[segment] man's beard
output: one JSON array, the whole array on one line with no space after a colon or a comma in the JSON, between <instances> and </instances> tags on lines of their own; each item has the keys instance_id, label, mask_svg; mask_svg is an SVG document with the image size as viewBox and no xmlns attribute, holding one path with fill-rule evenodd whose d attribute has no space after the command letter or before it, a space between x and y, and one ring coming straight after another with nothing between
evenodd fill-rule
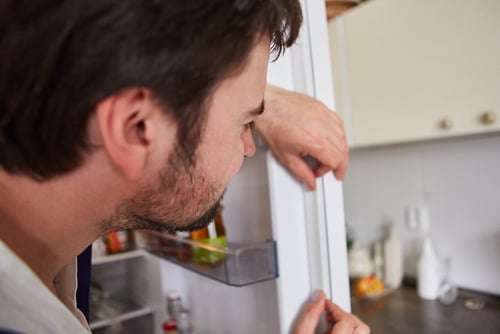
<instances>
[{"instance_id":1,"label":"man's beard","mask_svg":"<svg viewBox=\"0 0 500 334\"><path fill-rule=\"evenodd\" d=\"M176 225L174 221L161 220L149 218L144 215L131 214L126 216L121 216L121 222L126 217L127 224L121 224L121 229L125 229L129 230L134 229L146 229L161 232L165 231L172 233L179 231L192 231L201 229L205 227L214 219L221 201L220 197L214 205L193 221L191 221L186 225Z\"/></svg>"},{"instance_id":2,"label":"man's beard","mask_svg":"<svg viewBox=\"0 0 500 334\"><path fill-rule=\"evenodd\" d=\"M159 231L167 231L171 233L178 231L193 230L200 229L208 225L215 216L221 202L224 186L210 184L201 172L197 170L195 165L188 163L178 154L174 153L164 169L155 180L148 185L134 197L124 202L117 210L114 216L104 221L101 226L102 232L117 230L126 230L145 229Z\"/></svg>"}]
</instances>

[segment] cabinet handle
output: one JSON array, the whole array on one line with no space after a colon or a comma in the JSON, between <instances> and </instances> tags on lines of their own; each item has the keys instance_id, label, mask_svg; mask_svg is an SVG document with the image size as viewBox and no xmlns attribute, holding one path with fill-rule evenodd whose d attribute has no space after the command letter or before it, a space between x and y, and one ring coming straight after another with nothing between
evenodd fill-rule
<instances>
[{"instance_id":1,"label":"cabinet handle","mask_svg":"<svg viewBox=\"0 0 500 334\"><path fill-rule=\"evenodd\" d=\"M480 119L481 123L487 125L495 123L496 119L496 113L493 111L486 111L480 115Z\"/></svg>"},{"instance_id":2,"label":"cabinet handle","mask_svg":"<svg viewBox=\"0 0 500 334\"><path fill-rule=\"evenodd\" d=\"M444 130L448 130L452 128L454 124L452 118L450 117L446 117L442 119L441 119L438 124L441 129Z\"/></svg>"}]
</instances>

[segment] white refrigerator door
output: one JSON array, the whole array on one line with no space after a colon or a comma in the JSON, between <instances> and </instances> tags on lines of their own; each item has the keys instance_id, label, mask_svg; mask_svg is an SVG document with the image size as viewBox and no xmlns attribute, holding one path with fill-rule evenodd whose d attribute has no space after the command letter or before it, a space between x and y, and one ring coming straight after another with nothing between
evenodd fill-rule
<instances>
[{"instance_id":1,"label":"white refrigerator door","mask_svg":"<svg viewBox=\"0 0 500 334\"><path fill-rule=\"evenodd\" d=\"M270 193L273 236L277 242L279 271L280 276L277 280L277 290L281 333L289 333L292 325L303 304L315 290L322 289L335 302L347 311L350 311L350 303L345 226L342 191L341 185L331 174L319 179L316 192L308 192L303 185L295 181L281 165L268 153L268 173ZM298 43L281 58L269 66L268 81L281 87L308 94L317 98L330 108L334 110L334 93L331 75L325 6L322 0L302 1L304 16L304 26Z\"/></svg>"}]
</instances>

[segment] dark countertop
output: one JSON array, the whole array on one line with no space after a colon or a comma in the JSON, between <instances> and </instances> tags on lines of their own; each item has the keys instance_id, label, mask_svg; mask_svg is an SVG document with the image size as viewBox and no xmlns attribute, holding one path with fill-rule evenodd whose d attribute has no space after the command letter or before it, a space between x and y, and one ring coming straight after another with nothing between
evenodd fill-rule
<instances>
[{"instance_id":1,"label":"dark countertop","mask_svg":"<svg viewBox=\"0 0 500 334\"><path fill-rule=\"evenodd\" d=\"M462 333L485 334L500 334L500 297L461 289L457 300L452 305L443 305L438 300L428 301L419 298L414 287L410 286L404 286L376 300L369 300L352 297L352 312L371 327L371 334L458 334ZM470 310L464 306L464 302L472 297L485 301L484 307L479 310Z\"/></svg>"}]
</instances>

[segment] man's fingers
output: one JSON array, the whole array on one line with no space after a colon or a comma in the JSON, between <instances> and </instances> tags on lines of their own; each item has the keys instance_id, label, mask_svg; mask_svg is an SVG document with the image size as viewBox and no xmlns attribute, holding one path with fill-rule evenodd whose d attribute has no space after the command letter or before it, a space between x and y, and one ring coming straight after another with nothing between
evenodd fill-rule
<instances>
[{"instance_id":1,"label":"man's fingers","mask_svg":"<svg viewBox=\"0 0 500 334\"><path fill-rule=\"evenodd\" d=\"M337 322L343 320L347 318L351 315L343 310L342 308L330 301L327 301L325 307L327 311L331 317L332 322Z\"/></svg>"},{"instance_id":2,"label":"man's fingers","mask_svg":"<svg viewBox=\"0 0 500 334\"><path fill-rule=\"evenodd\" d=\"M325 332L327 334L369 334L370 330L368 326L362 322L355 316L343 310L337 305L326 299L325 293L321 291L317 294L315 299L307 304L301 316L296 323L294 327L293 334L313 334L323 313L326 311L326 317L328 322L332 327Z\"/></svg>"},{"instance_id":3,"label":"man's fingers","mask_svg":"<svg viewBox=\"0 0 500 334\"><path fill-rule=\"evenodd\" d=\"M349 159L348 161L348 153L345 157L337 167L337 168L333 170L333 172L337 180L343 180L345 177L347 171Z\"/></svg>"},{"instance_id":4,"label":"man's fingers","mask_svg":"<svg viewBox=\"0 0 500 334\"><path fill-rule=\"evenodd\" d=\"M333 171L334 174L337 180L343 180L345 177L347 169L347 160L343 160L342 163L337 166ZM320 164L315 168L314 173L316 177L320 177L323 176L332 170L333 169L328 166L323 164Z\"/></svg>"},{"instance_id":5,"label":"man's fingers","mask_svg":"<svg viewBox=\"0 0 500 334\"><path fill-rule=\"evenodd\" d=\"M343 310L337 305L329 301L326 301L325 307L329 315L328 319L334 324L331 334L342 334L346 333L361 334L370 334L370 328L354 315L348 313Z\"/></svg>"},{"instance_id":6,"label":"man's fingers","mask_svg":"<svg viewBox=\"0 0 500 334\"><path fill-rule=\"evenodd\" d=\"M323 138L325 139L317 139L317 144L306 147L301 147L302 150L306 151L323 165L320 170L315 170L316 176L321 176L325 174L329 171L333 171L337 179L342 180L345 176L348 164L349 151L346 142L339 142L332 144L329 139Z\"/></svg>"},{"instance_id":7,"label":"man's fingers","mask_svg":"<svg viewBox=\"0 0 500 334\"><path fill-rule=\"evenodd\" d=\"M294 331L294 334L312 334L315 330L321 316L324 311L325 305L326 295L321 291L318 292L313 301L309 302L300 318Z\"/></svg>"},{"instance_id":8,"label":"man's fingers","mask_svg":"<svg viewBox=\"0 0 500 334\"><path fill-rule=\"evenodd\" d=\"M337 323L336 323L330 332L327 333L329 334L353 334L353 330L351 325L346 321L341 321Z\"/></svg>"},{"instance_id":9,"label":"man's fingers","mask_svg":"<svg viewBox=\"0 0 500 334\"><path fill-rule=\"evenodd\" d=\"M328 173L331 169L330 167L321 163L314 169L314 173L316 177L320 177Z\"/></svg>"},{"instance_id":10,"label":"man's fingers","mask_svg":"<svg viewBox=\"0 0 500 334\"><path fill-rule=\"evenodd\" d=\"M353 334L370 334L370 329L367 325L363 324L357 326L354 331Z\"/></svg>"},{"instance_id":11,"label":"man's fingers","mask_svg":"<svg viewBox=\"0 0 500 334\"><path fill-rule=\"evenodd\" d=\"M301 156L297 155L297 156L290 155L289 158L282 162L295 176L298 179L306 184L309 190L314 190L316 186L316 178L313 172Z\"/></svg>"}]
</instances>

